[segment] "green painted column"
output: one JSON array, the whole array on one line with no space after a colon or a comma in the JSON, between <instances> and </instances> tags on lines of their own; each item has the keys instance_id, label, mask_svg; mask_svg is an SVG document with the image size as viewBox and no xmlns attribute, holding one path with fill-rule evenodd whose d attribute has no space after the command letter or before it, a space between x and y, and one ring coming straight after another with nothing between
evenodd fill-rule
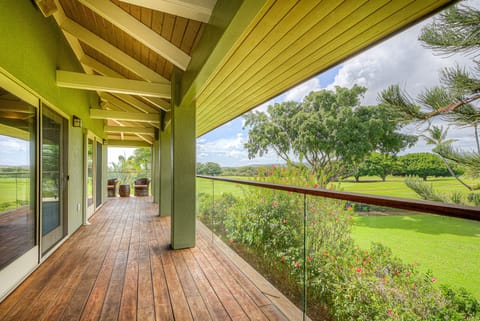
<instances>
[{"instance_id":1,"label":"green painted column","mask_svg":"<svg viewBox=\"0 0 480 321\"><path fill-rule=\"evenodd\" d=\"M171 126L169 126L160 131L160 205L159 207L160 211L159 216L171 216L172 194L172 183L171 150Z\"/></svg>"},{"instance_id":2,"label":"green painted column","mask_svg":"<svg viewBox=\"0 0 480 321\"><path fill-rule=\"evenodd\" d=\"M195 171L196 161L195 104L191 103L187 105L178 105L179 90L181 78L181 72L175 68L171 81L172 85L172 118L171 122L172 130L172 155L173 175L171 235L171 245L173 249L189 248L195 246L196 213L196 180Z\"/></svg>"},{"instance_id":3,"label":"green painted column","mask_svg":"<svg viewBox=\"0 0 480 321\"><path fill-rule=\"evenodd\" d=\"M155 130L155 139L152 146L152 185L153 203L159 203L160 199L160 139L158 130Z\"/></svg>"}]
</instances>

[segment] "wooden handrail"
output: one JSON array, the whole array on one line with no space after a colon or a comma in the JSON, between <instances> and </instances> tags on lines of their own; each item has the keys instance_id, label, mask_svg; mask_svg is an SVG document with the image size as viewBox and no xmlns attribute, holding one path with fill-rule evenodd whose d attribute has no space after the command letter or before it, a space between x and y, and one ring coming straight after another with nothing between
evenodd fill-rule
<instances>
[{"instance_id":1,"label":"wooden handrail","mask_svg":"<svg viewBox=\"0 0 480 321\"><path fill-rule=\"evenodd\" d=\"M437 202L421 200L415 200L392 197L380 196L330 190L287 185L235 179L201 175L197 175L198 178L208 179L239 184L279 190L329 198L388 207L406 210L436 214L444 216L454 217L480 221L480 208L471 206L448 204Z\"/></svg>"}]
</instances>

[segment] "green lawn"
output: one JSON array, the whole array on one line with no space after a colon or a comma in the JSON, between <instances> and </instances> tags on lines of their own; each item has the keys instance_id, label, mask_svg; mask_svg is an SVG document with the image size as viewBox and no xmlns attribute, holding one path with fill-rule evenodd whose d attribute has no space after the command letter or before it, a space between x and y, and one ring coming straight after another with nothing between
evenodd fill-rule
<instances>
[{"instance_id":1,"label":"green lawn","mask_svg":"<svg viewBox=\"0 0 480 321\"><path fill-rule=\"evenodd\" d=\"M430 269L440 283L457 285L465 287L480 299L480 222L432 215L414 215L410 216L364 216L356 218L353 230L353 236L361 247L367 247L372 242L379 242L391 248L394 254L408 263L418 263L418 268L425 271Z\"/></svg>"},{"instance_id":2,"label":"green lawn","mask_svg":"<svg viewBox=\"0 0 480 321\"><path fill-rule=\"evenodd\" d=\"M339 184L341 190L346 191L368 194L397 197L415 199L419 199L418 195L406 186L404 177L388 176L386 182L382 182L378 177L361 177L360 182L356 182L352 179L345 180ZM440 192L449 193L454 191L467 192L466 188L453 178L436 178L432 177L427 180L427 183L431 183L435 189L436 189ZM470 179L466 179L467 182L471 183Z\"/></svg>"},{"instance_id":3,"label":"green lawn","mask_svg":"<svg viewBox=\"0 0 480 321\"><path fill-rule=\"evenodd\" d=\"M16 179L12 177L2 177L0 180L0 212L14 208L16 208L18 204L22 204L30 199L30 195L29 184L30 179L26 178L20 177Z\"/></svg>"}]
</instances>

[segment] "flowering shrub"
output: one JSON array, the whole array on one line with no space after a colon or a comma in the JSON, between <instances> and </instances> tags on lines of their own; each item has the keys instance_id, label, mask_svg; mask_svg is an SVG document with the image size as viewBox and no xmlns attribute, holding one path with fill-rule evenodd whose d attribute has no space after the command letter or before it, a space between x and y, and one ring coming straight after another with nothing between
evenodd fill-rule
<instances>
[{"instance_id":1,"label":"flowering shrub","mask_svg":"<svg viewBox=\"0 0 480 321\"><path fill-rule=\"evenodd\" d=\"M230 194L217 195L212 209L212 196L204 195L199 198L201 219L236 250L288 297L297 304L301 305L303 283L306 276L307 292L307 313L311 319L357 320L479 320L480 303L465 290L438 285L435 275L419 272L415 266L404 263L392 255L391 250L379 244L372 244L368 250L356 246L351 236L352 217L356 207L341 201L318 197L309 197L299 194L260 188L242 187L243 196L235 198ZM259 171L258 180L318 188L317 182L303 172L290 168L273 168ZM304 200L306 205L306 217L304 218ZM307 275L303 275L305 264Z\"/></svg>"}]
</instances>

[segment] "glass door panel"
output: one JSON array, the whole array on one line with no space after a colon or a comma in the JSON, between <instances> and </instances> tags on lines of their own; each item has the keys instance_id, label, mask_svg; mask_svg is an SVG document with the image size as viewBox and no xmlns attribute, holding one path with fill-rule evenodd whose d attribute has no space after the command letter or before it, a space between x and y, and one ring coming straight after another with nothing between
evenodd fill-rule
<instances>
[{"instance_id":1,"label":"glass door panel","mask_svg":"<svg viewBox=\"0 0 480 321\"><path fill-rule=\"evenodd\" d=\"M36 216L35 212L36 196L35 192L36 172L36 108L28 104L0 87L0 144L1 148L0 161L0 271L30 250L36 246Z\"/></svg>"},{"instance_id":2,"label":"glass door panel","mask_svg":"<svg viewBox=\"0 0 480 321\"><path fill-rule=\"evenodd\" d=\"M95 196L96 194L96 207L100 206L102 202L102 191L103 193L102 184L103 179L102 178L102 147L103 147L101 143L97 141L96 144L97 149L96 150L96 174L95 172L96 191Z\"/></svg>"},{"instance_id":3,"label":"glass door panel","mask_svg":"<svg viewBox=\"0 0 480 321\"><path fill-rule=\"evenodd\" d=\"M65 198L66 176L65 172L66 168L66 152L65 148L66 136L66 119L47 107L44 107L42 113L42 138L41 145L42 171L41 175L42 181L42 189L41 193L42 199L42 224L41 228L42 234L42 253L44 253L65 236L65 220L64 216Z\"/></svg>"}]
</instances>

